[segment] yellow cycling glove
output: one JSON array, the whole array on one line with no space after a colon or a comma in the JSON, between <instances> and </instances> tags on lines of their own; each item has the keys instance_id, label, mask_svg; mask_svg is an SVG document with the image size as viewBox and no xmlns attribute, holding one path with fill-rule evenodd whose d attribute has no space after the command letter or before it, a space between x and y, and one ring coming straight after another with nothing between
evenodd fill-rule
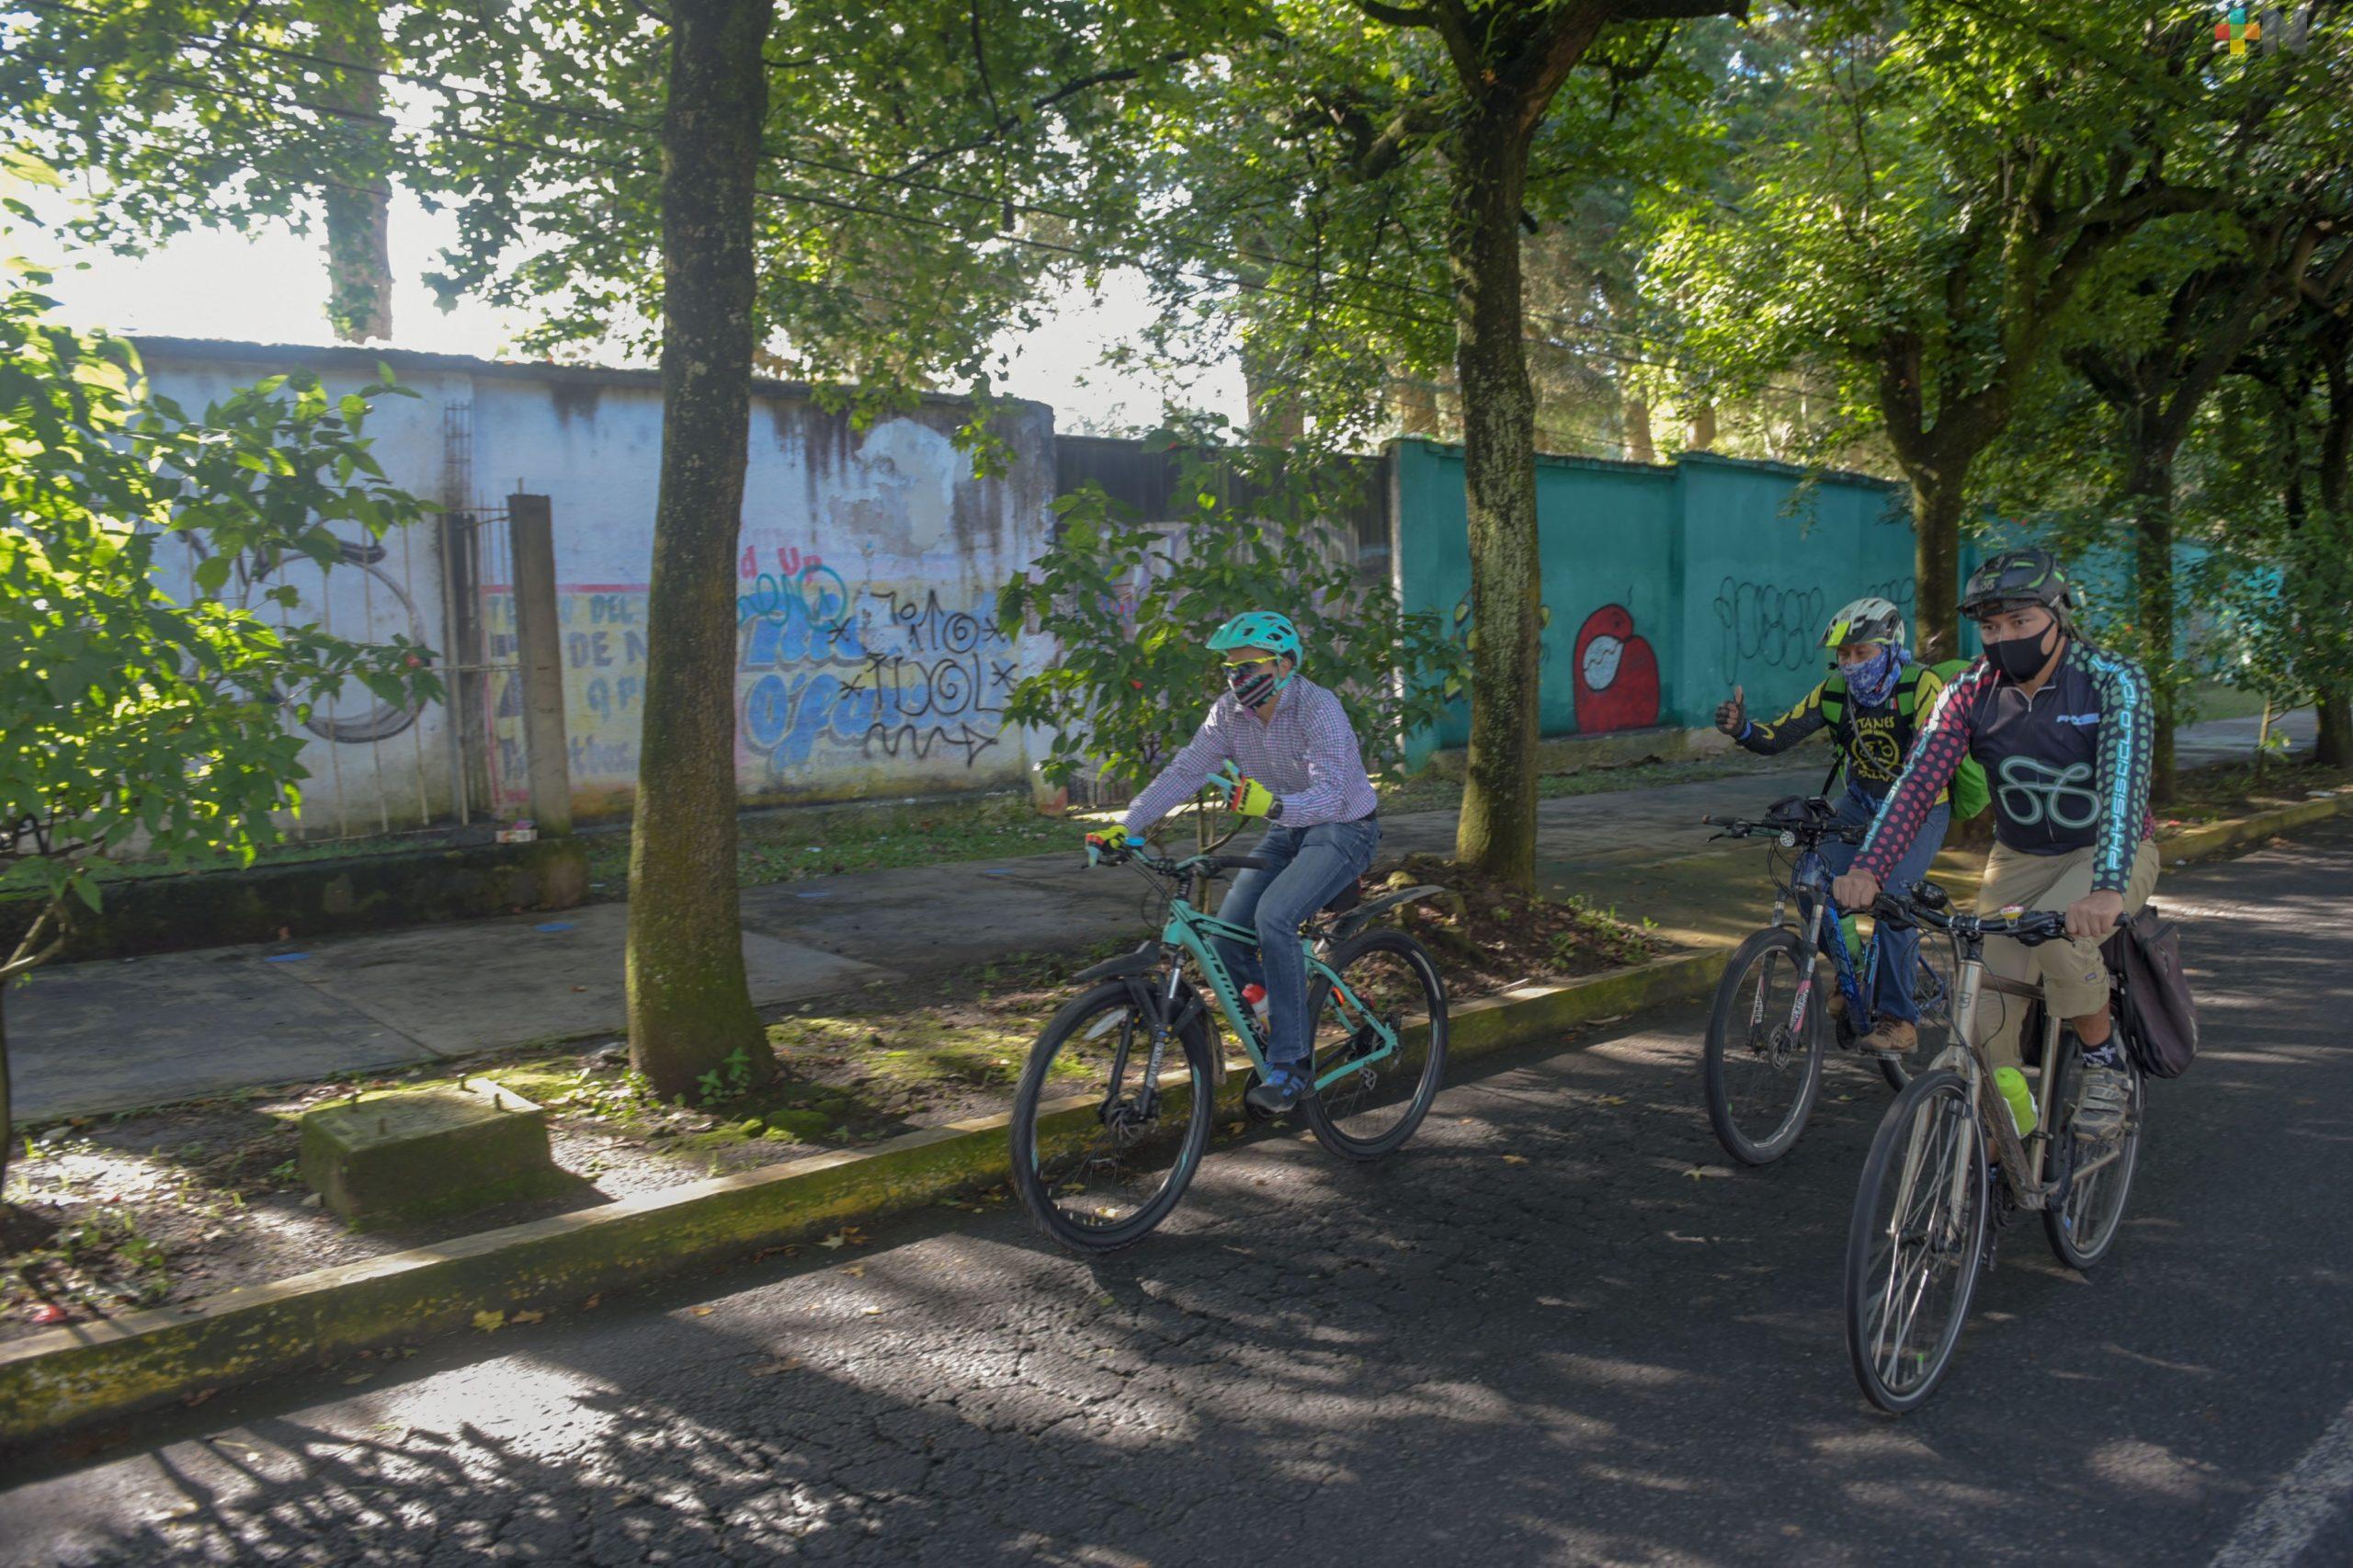
<instances>
[{"instance_id":1,"label":"yellow cycling glove","mask_svg":"<svg viewBox=\"0 0 2353 1568\"><path fill-rule=\"evenodd\" d=\"M1091 831L1086 835L1085 844L1090 866L1124 858L1129 848L1129 835L1123 824L1114 824L1108 827Z\"/></svg>"},{"instance_id":2,"label":"yellow cycling glove","mask_svg":"<svg viewBox=\"0 0 2353 1568\"><path fill-rule=\"evenodd\" d=\"M1246 818L1266 817L1276 812L1278 804L1276 798L1262 783L1240 774L1237 765L1228 762L1224 772L1215 776L1212 781L1223 794L1225 803L1229 809Z\"/></svg>"}]
</instances>

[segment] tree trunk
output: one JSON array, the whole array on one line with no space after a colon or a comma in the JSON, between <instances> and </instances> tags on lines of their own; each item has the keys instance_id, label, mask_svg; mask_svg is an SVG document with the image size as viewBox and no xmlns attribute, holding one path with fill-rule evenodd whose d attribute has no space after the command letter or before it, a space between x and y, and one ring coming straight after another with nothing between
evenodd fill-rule
<instances>
[{"instance_id":1,"label":"tree trunk","mask_svg":"<svg viewBox=\"0 0 2353 1568\"><path fill-rule=\"evenodd\" d=\"M392 276L389 254L389 183L381 166L391 154L387 131L367 119L353 117L343 123L375 155L340 171L346 178L322 186L329 278L328 318L339 340L354 343L391 338ZM368 69L344 72L323 90L323 100L357 117L381 117L384 111L383 78ZM372 9L357 14L349 35L323 41L323 53L364 67L380 67L386 58L381 26Z\"/></svg>"},{"instance_id":2,"label":"tree trunk","mask_svg":"<svg viewBox=\"0 0 2353 1568\"><path fill-rule=\"evenodd\" d=\"M6 1200L6 1180L10 1159L16 1142L12 1118L13 1108L5 1014L6 993L11 981L0 981L0 1217L5 1217L7 1205Z\"/></svg>"},{"instance_id":3,"label":"tree trunk","mask_svg":"<svg viewBox=\"0 0 2353 1568\"><path fill-rule=\"evenodd\" d=\"M1717 439L1717 414L1712 403L1702 403L1691 415L1688 422L1687 449L1702 452L1711 450Z\"/></svg>"},{"instance_id":4,"label":"tree trunk","mask_svg":"<svg viewBox=\"0 0 2353 1568\"><path fill-rule=\"evenodd\" d=\"M673 0L663 181L664 321L663 355L664 432L648 606L646 699L631 863L627 973L631 1060L665 1098L693 1092L703 1073L722 1072L738 1051L754 1083L773 1075L775 1062L748 994L739 926L733 691L737 652L733 562L741 525L755 331L754 184L767 99L761 51L775 9L767 0Z\"/></svg>"},{"instance_id":5,"label":"tree trunk","mask_svg":"<svg viewBox=\"0 0 2353 1568\"><path fill-rule=\"evenodd\" d=\"M1921 468L1911 474L1911 494L1915 541L1915 645L1920 660L1932 664L1961 655L1961 649L1958 607L1961 586L1958 574L1961 518L1963 496L1962 472L1953 473L1942 468Z\"/></svg>"},{"instance_id":6,"label":"tree trunk","mask_svg":"<svg viewBox=\"0 0 2353 1568\"><path fill-rule=\"evenodd\" d=\"M2316 698L2318 727L2314 756L2321 765L2330 767L2353 766L2353 695L2342 688L2319 693Z\"/></svg>"},{"instance_id":7,"label":"tree trunk","mask_svg":"<svg viewBox=\"0 0 2353 1568\"><path fill-rule=\"evenodd\" d=\"M2151 799L2155 804L2172 801L2176 789L2175 711L2177 680L2175 639L2173 449L2159 437L2137 442L2127 481L2126 501L2135 529L2135 586L2143 662L2155 710L2151 764Z\"/></svg>"},{"instance_id":8,"label":"tree trunk","mask_svg":"<svg viewBox=\"0 0 2353 1568\"><path fill-rule=\"evenodd\" d=\"M1634 393L1626 393L1622 401L1622 420L1626 436L1626 449L1624 455L1627 460L1648 465L1656 462L1652 420L1652 408L1648 399Z\"/></svg>"},{"instance_id":9,"label":"tree trunk","mask_svg":"<svg viewBox=\"0 0 2353 1568\"><path fill-rule=\"evenodd\" d=\"M1472 619L1479 634L1472 651L1472 722L1456 856L1461 862L1517 886L1533 886L1535 851L1536 755L1540 721L1541 590L1534 471L1534 395L1523 350L1520 230L1528 136L1502 111L1474 109L1460 135L1449 202L1449 255L1457 302L1457 369L1462 397Z\"/></svg>"}]
</instances>

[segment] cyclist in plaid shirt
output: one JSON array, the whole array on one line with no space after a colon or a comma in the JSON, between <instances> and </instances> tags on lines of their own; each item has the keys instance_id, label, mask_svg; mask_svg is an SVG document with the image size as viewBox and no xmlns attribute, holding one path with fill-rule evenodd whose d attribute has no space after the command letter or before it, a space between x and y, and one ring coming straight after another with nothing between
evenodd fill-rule
<instances>
[{"instance_id":1,"label":"cyclist in plaid shirt","mask_svg":"<svg viewBox=\"0 0 2353 1568\"><path fill-rule=\"evenodd\" d=\"M1220 919L1257 930L1257 951L1222 942L1220 955L1238 983L1264 985L1268 1006L1267 1080L1248 1091L1249 1103L1267 1112L1288 1111L1312 1089L1306 964L1298 938L1303 922L1365 873L1379 846L1378 801L1361 759L1361 747L1337 696L1296 674L1304 649L1287 616L1254 610L1231 619L1209 641L1223 655L1228 687L1189 742L1133 802L1120 825L1086 835L1090 851L1118 851L1215 778L1232 810L1269 823L1265 836L1251 853L1271 867L1240 871L1218 910Z\"/></svg>"}]
</instances>

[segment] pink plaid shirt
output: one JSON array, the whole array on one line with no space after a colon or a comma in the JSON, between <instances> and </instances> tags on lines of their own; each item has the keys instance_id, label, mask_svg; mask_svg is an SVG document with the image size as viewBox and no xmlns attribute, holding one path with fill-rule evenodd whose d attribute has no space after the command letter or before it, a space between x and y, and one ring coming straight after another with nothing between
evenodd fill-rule
<instances>
[{"instance_id":1,"label":"pink plaid shirt","mask_svg":"<svg viewBox=\"0 0 2353 1568\"><path fill-rule=\"evenodd\" d=\"M1123 822L1131 835L1139 835L1196 793L1228 760L1272 791L1282 803L1281 825L1297 828L1361 819L1374 813L1379 802L1362 762L1359 744L1338 698L1328 689L1296 676L1279 696L1271 720L1263 722L1229 692L1221 695L1194 737L1132 803Z\"/></svg>"}]
</instances>

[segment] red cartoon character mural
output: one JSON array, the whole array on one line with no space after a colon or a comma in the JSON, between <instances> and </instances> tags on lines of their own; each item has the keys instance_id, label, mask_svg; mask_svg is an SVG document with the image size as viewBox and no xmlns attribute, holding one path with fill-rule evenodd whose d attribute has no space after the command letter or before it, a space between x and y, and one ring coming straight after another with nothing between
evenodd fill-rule
<instances>
[{"instance_id":1,"label":"red cartoon character mural","mask_svg":"<svg viewBox=\"0 0 2353 1568\"><path fill-rule=\"evenodd\" d=\"M1657 658L1646 640L1635 634L1632 616L1621 607L1612 603L1590 614L1578 631L1574 650L1574 710L1576 729L1581 733L1600 733L1656 725L1660 709L1660 682Z\"/></svg>"}]
</instances>

